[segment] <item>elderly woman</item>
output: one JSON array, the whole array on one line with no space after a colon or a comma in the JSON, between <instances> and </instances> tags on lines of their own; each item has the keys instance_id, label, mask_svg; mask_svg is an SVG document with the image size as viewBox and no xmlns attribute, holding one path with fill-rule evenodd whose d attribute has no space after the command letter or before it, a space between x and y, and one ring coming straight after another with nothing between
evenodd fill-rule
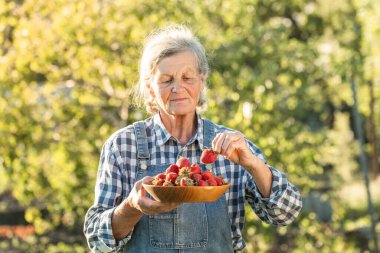
<instances>
[{"instance_id":1,"label":"elderly woman","mask_svg":"<svg viewBox=\"0 0 380 253\"><path fill-rule=\"evenodd\" d=\"M185 26L170 26L152 35L147 42L143 52L140 69L139 95L145 102L146 108L153 116L143 121L137 122L116 132L107 140L102 149L95 192L95 202L86 215L84 230L90 249L95 252L109 252L113 251L132 252L240 252L246 247L241 233L244 225L246 200L263 222L276 225L285 225L291 223L297 216L302 206L300 194L282 172L268 165L264 156L258 148L241 133L213 123L201 117L197 109L205 104L206 81L209 69L204 48ZM192 163L197 163L204 147L211 147L220 154L214 164L215 174L220 174L232 184L229 190L214 203L166 203L155 201L147 196L141 184L157 174L163 172L181 156L189 158Z\"/></svg>"}]
</instances>

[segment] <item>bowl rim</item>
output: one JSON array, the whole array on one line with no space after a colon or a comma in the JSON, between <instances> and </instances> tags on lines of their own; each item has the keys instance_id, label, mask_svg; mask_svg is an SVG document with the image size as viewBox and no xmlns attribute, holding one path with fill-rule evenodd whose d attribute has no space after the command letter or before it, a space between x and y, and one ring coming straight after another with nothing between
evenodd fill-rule
<instances>
[{"instance_id":1,"label":"bowl rim","mask_svg":"<svg viewBox=\"0 0 380 253\"><path fill-rule=\"evenodd\" d=\"M185 189L194 188L205 189L218 187L229 186L232 184L229 182L226 184L214 186L159 186L152 184L152 181L148 182L150 183L142 183L143 186L147 186L157 188L171 189L169 188L178 189Z\"/></svg>"}]
</instances>

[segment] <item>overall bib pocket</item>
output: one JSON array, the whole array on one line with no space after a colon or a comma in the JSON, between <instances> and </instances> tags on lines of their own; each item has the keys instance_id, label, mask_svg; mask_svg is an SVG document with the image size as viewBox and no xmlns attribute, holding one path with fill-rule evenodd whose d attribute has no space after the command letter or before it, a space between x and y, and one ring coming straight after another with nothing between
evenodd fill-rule
<instances>
[{"instance_id":1,"label":"overall bib pocket","mask_svg":"<svg viewBox=\"0 0 380 253\"><path fill-rule=\"evenodd\" d=\"M208 239L208 227L206 209L204 203L185 203L168 213L164 213L162 214L149 216L149 233L151 245L156 248L169 249L176 249L197 248L206 247Z\"/></svg>"}]
</instances>

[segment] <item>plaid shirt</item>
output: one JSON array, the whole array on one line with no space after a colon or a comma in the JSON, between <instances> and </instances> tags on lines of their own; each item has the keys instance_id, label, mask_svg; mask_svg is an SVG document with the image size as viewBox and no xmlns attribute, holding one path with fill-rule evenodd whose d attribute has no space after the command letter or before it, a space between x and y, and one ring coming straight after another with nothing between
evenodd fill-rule
<instances>
[{"instance_id":1,"label":"plaid shirt","mask_svg":"<svg viewBox=\"0 0 380 253\"><path fill-rule=\"evenodd\" d=\"M133 126L131 125L116 132L107 140L102 149L95 189L95 199L94 204L88 211L85 218L84 231L90 248L97 252L107 252L116 251L127 244L133 234L133 229L127 237L120 241L115 240L112 233L111 220L113 212L118 204L122 202L130 193L136 180L136 176L138 168L136 139ZM292 222L298 215L302 207L302 200L299 192L287 179L283 173L268 165L273 177L271 193L268 198L263 198L259 191L251 175L242 167L219 155L214 165L215 172L228 179L231 183L231 187L225 194L228 205L228 212L231 223L231 234L234 250L238 251L246 248L241 232L244 226L245 214L245 199L248 202L260 219L269 224L278 225L286 225ZM147 129L148 145L151 157L149 162L154 165L175 163L178 155L188 157L191 163L198 163L203 144L203 121L198 115L198 127L196 135L183 147L165 128L158 114L152 117L145 120ZM266 159L260 150L250 141L246 140L252 152L266 163ZM232 130L215 124L216 132L223 132Z\"/></svg>"}]
</instances>

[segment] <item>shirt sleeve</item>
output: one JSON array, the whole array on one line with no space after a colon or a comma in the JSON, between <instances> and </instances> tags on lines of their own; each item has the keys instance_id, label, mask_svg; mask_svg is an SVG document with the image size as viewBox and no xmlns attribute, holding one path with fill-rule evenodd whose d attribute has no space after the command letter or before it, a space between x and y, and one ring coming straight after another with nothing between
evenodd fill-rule
<instances>
[{"instance_id":1,"label":"shirt sleeve","mask_svg":"<svg viewBox=\"0 0 380 253\"><path fill-rule=\"evenodd\" d=\"M262 197L252 176L245 170L245 176L247 177L246 186L246 198L248 202L260 219L269 224L278 225L289 225L298 215L302 208L302 199L300 193L296 187L288 181L285 174L271 166L267 165L272 174L272 186L270 196L267 198ZM266 163L266 159L260 150L253 144L249 142L249 146L254 154Z\"/></svg>"},{"instance_id":2,"label":"shirt sleeve","mask_svg":"<svg viewBox=\"0 0 380 253\"><path fill-rule=\"evenodd\" d=\"M112 151L112 145L106 143L103 147L101 153L95 189L95 197L94 204L87 212L85 218L84 231L89 247L92 252L114 252L125 245L130 240L133 230L122 240L118 241L113 237L111 222L113 213L117 205L122 202L123 198L122 191L122 180L121 167L118 162L117 153Z\"/></svg>"}]
</instances>

